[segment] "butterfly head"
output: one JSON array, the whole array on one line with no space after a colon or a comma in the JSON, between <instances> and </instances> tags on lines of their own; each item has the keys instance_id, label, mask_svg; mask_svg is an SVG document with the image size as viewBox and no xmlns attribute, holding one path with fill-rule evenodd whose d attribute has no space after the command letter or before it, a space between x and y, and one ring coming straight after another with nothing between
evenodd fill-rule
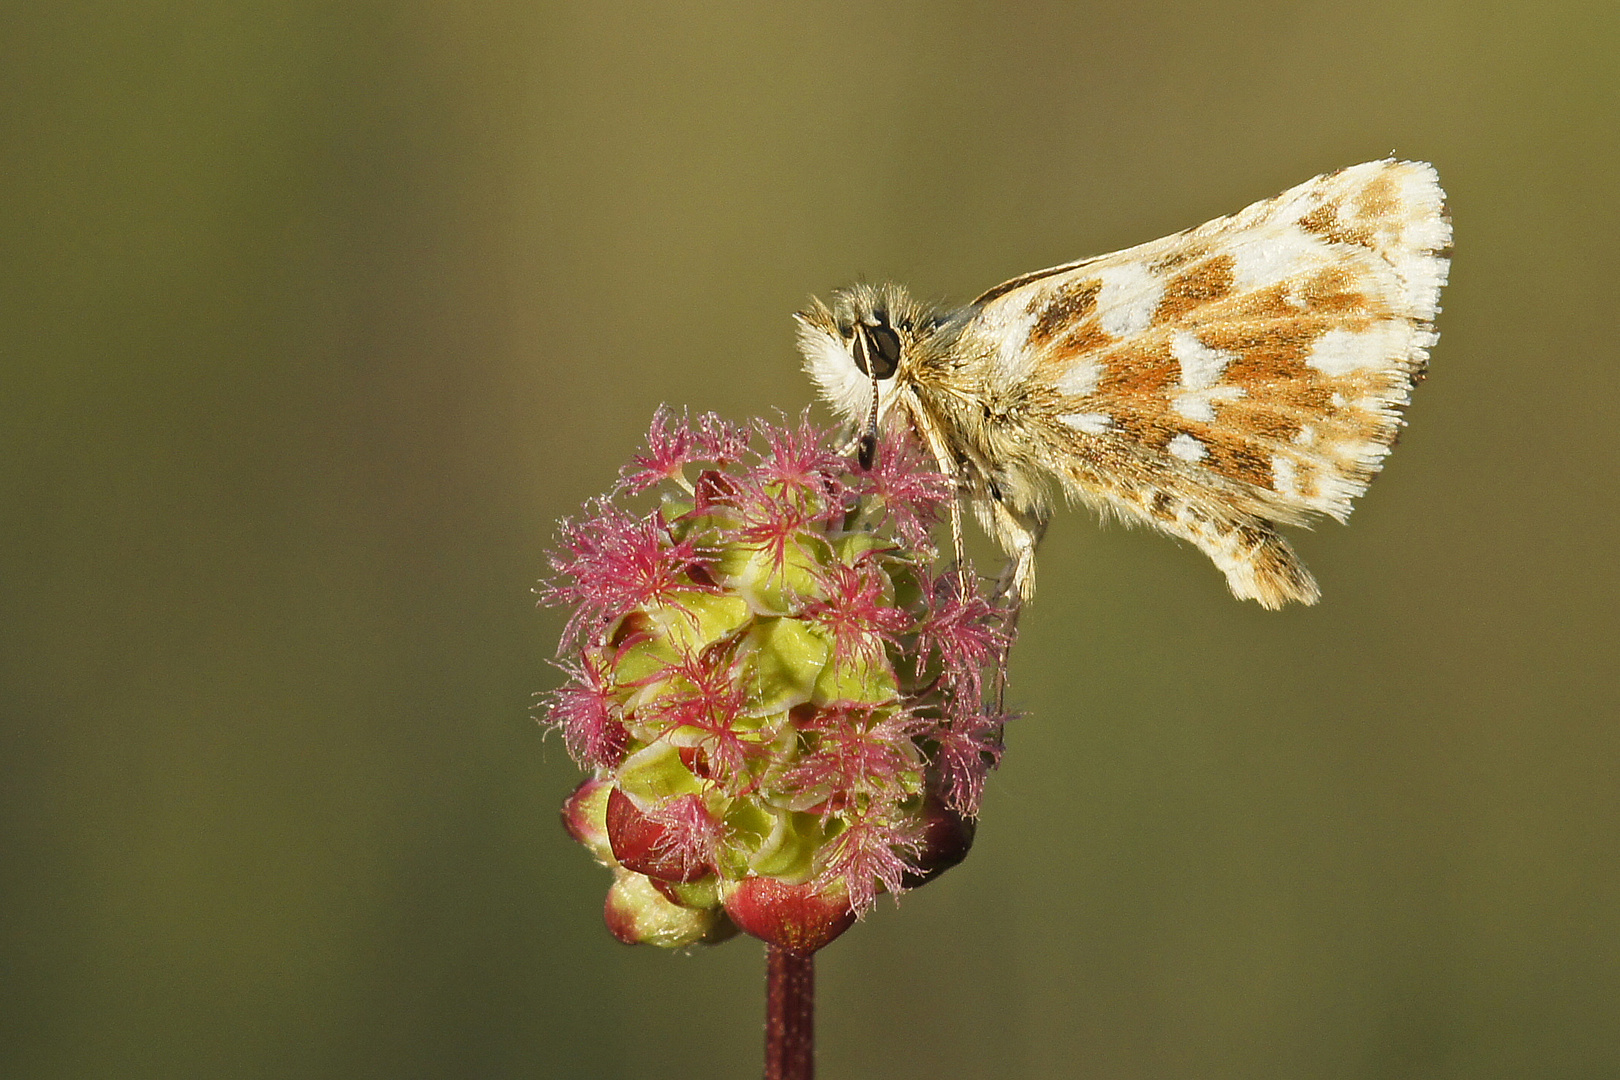
<instances>
[{"instance_id":1,"label":"butterfly head","mask_svg":"<svg viewBox=\"0 0 1620 1080\"><path fill-rule=\"evenodd\" d=\"M830 406L842 418L860 427L882 422L910 374L919 342L932 331L937 320L897 284L872 285L861 283L834 293L831 306L817 299L795 317L799 325L798 342L807 371Z\"/></svg>"}]
</instances>

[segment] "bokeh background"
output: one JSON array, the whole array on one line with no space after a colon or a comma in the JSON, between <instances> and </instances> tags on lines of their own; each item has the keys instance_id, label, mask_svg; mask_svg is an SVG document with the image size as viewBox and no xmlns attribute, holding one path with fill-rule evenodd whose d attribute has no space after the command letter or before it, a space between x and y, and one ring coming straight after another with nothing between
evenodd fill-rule
<instances>
[{"instance_id":1,"label":"bokeh background","mask_svg":"<svg viewBox=\"0 0 1620 1080\"><path fill-rule=\"evenodd\" d=\"M555 824L576 770L530 715L561 620L532 606L554 520L608 485L660 401L746 417L808 403L787 316L809 296L865 275L960 299L1026 270L1135 243L1229 212L1319 172L1391 154L1434 161L1451 196L1458 244L1437 350L1400 449L1351 522L1297 537L1326 594L1318 608L1270 614L1232 600L1204 558L1164 539L1065 515L1053 528L1012 674L1018 721L971 859L935 885L881 910L821 955L821 1065L825 1077L1578 1078L1620 1076L1620 717L1616 702L1620 239L1620 7L1594 3L830 3L815 5L363 0L52 0L0 12L0 477L0 904L0 1075L26 1079L740 1077L759 1074L762 956L749 939L690 956L621 947L599 925L606 876Z\"/></svg>"}]
</instances>

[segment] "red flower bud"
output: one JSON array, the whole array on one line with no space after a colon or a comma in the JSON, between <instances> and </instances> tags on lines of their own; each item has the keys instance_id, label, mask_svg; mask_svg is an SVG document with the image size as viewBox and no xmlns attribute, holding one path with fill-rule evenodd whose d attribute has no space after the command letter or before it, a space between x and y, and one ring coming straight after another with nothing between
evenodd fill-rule
<instances>
[{"instance_id":1,"label":"red flower bud","mask_svg":"<svg viewBox=\"0 0 1620 1080\"><path fill-rule=\"evenodd\" d=\"M624 866L648 877L682 883L696 882L713 871L711 866L691 853L690 846L679 843L674 831L668 825L649 819L619 788L613 788L607 800L606 828L614 856Z\"/></svg>"},{"instance_id":2,"label":"red flower bud","mask_svg":"<svg viewBox=\"0 0 1620 1080\"><path fill-rule=\"evenodd\" d=\"M608 781L593 778L583 781L565 801L561 809L562 824L571 837L588 848L598 861L611 865L613 857L606 827L606 802L611 789Z\"/></svg>"},{"instance_id":3,"label":"red flower bud","mask_svg":"<svg viewBox=\"0 0 1620 1080\"><path fill-rule=\"evenodd\" d=\"M921 848L914 862L920 873L907 873L903 879L905 888L915 888L930 881L965 859L972 845L976 831L976 822L949 806L935 789L930 787L922 811L922 827Z\"/></svg>"},{"instance_id":4,"label":"red flower bud","mask_svg":"<svg viewBox=\"0 0 1620 1080\"><path fill-rule=\"evenodd\" d=\"M719 942L735 933L722 912L688 907L672 902L657 891L647 877L620 869L604 903L604 919L610 932L625 944L649 944L669 948L678 948L700 942Z\"/></svg>"},{"instance_id":5,"label":"red flower bud","mask_svg":"<svg viewBox=\"0 0 1620 1080\"><path fill-rule=\"evenodd\" d=\"M768 877L749 877L723 890L725 910L735 924L745 932L770 944L800 954L813 953L837 938L855 922L856 916L846 892L840 888L835 892L817 892L813 882L790 884Z\"/></svg>"}]
</instances>

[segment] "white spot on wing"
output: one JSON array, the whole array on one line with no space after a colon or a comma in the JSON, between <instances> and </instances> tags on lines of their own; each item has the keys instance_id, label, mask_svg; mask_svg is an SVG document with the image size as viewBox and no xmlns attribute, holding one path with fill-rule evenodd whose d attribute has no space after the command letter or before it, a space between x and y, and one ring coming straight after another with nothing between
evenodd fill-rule
<instances>
[{"instance_id":1,"label":"white spot on wing","mask_svg":"<svg viewBox=\"0 0 1620 1080\"><path fill-rule=\"evenodd\" d=\"M1206 346L1191 331L1181 330L1171 336L1171 353L1180 365L1183 391L1171 402L1171 409L1187 419L1204 423L1212 423L1216 420L1214 403L1238 400L1246 395L1244 389L1236 386L1216 386L1227 366L1234 358L1233 354Z\"/></svg>"},{"instance_id":2,"label":"white spot on wing","mask_svg":"<svg viewBox=\"0 0 1620 1080\"><path fill-rule=\"evenodd\" d=\"M1185 390L1195 391L1208 389L1216 384L1233 357L1231 353L1206 346L1190 331L1180 330L1173 335L1171 341L1171 353L1181 366L1181 384Z\"/></svg>"},{"instance_id":3,"label":"white spot on wing","mask_svg":"<svg viewBox=\"0 0 1620 1080\"><path fill-rule=\"evenodd\" d=\"M1360 332L1338 329L1329 330L1318 338L1305 364L1330 376L1343 376L1359 370L1383 367L1392 359L1403 354L1400 338L1402 327L1398 322L1386 321Z\"/></svg>"},{"instance_id":4,"label":"white spot on wing","mask_svg":"<svg viewBox=\"0 0 1620 1080\"><path fill-rule=\"evenodd\" d=\"M1291 459L1281 455L1275 455L1272 459L1272 470L1275 490L1286 496L1295 496L1299 495L1297 474L1295 464Z\"/></svg>"},{"instance_id":5,"label":"white spot on wing","mask_svg":"<svg viewBox=\"0 0 1620 1080\"><path fill-rule=\"evenodd\" d=\"M1054 389L1065 396L1080 397L1094 393L1099 383L1102 371L1100 364L1095 359L1079 358L1055 382Z\"/></svg>"},{"instance_id":6,"label":"white spot on wing","mask_svg":"<svg viewBox=\"0 0 1620 1080\"><path fill-rule=\"evenodd\" d=\"M1215 403L1237 401L1247 394L1243 387L1229 386L1212 388L1206 391L1184 393L1177 396L1171 404L1172 410L1187 419L1202 423L1213 423L1217 420L1214 408Z\"/></svg>"},{"instance_id":7,"label":"white spot on wing","mask_svg":"<svg viewBox=\"0 0 1620 1080\"><path fill-rule=\"evenodd\" d=\"M1231 250L1234 260L1233 276L1235 287L1240 290L1263 288L1298 274L1302 270L1332 260L1332 253L1324 242L1292 224L1269 222L1257 226L1234 243Z\"/></svg>"},{"instance_id":8,"label":"white spot on wing","mask_svg":"<svg viewBox=\"0 0 1620 1080\"><path fill-rule=\"evenodd\" d=\"M1102 283L1097 302L1097 316L1102 330L1115 337L1126 337L1139 333L1148 327L1163 295L1164 283L1141 262L1130 261L1101 267L1099 273Z\"/></svg>"},{"instance_id":9,"label":"white spot on wing","mask_svg":"<svg viewBox=\"0 0 1620 1080\"><path fill-rule=\"evenodd\" d=\"M1080 431L1090 434L1103 434L1111 427L1112 419L1108 414L1099 412L1089 412L1065 415L1060 418L1064 423Z\"/></svg>"},{"instance_id":10,"label":"white spot on wing","mask_svg":"<svg viewBox=\"0 0 1620 1080\"><path fill-rule=\"evenodd\" d=\"M1203 443L1192 436L1185 433L1181 433L1172 438L1166 447L1170 454L1189 462L1198 462L1207 456L1207 450Z\"/></svg>"}]
</instances>

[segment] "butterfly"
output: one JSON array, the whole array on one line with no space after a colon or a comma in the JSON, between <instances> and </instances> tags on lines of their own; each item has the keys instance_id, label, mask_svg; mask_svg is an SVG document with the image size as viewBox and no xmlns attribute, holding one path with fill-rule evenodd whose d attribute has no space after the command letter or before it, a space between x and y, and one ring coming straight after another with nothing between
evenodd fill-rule
<instances>
[{"instance_id":1,"label":"butterfly","mask_svg":"<svg viewBox=\"0 0 1620 1080\"><path fill-rule=\"evenodd\" d=\"M795 315L806 370L831 408L859 432L864 457L885 425L906 424L959 489L951 520L960 562L963 500L1010 558L1002 584L1017 600L1033 596L1035 551L1060 495L1127 523L1146 525L1189 542L1213 559L1235 596L1272 608L1318 600L1319 586L1277 529L1327 516L1342 521L1383 463L1402 425L1402 411L1437 339L1433 324L1449 265L1451 225L1435 170L1425 163L1383 159L1323 175L1227 217L1132 248L1019 276L952 310L919 302L896 284L855 284Z\"/></svg>"}]
</instances>

